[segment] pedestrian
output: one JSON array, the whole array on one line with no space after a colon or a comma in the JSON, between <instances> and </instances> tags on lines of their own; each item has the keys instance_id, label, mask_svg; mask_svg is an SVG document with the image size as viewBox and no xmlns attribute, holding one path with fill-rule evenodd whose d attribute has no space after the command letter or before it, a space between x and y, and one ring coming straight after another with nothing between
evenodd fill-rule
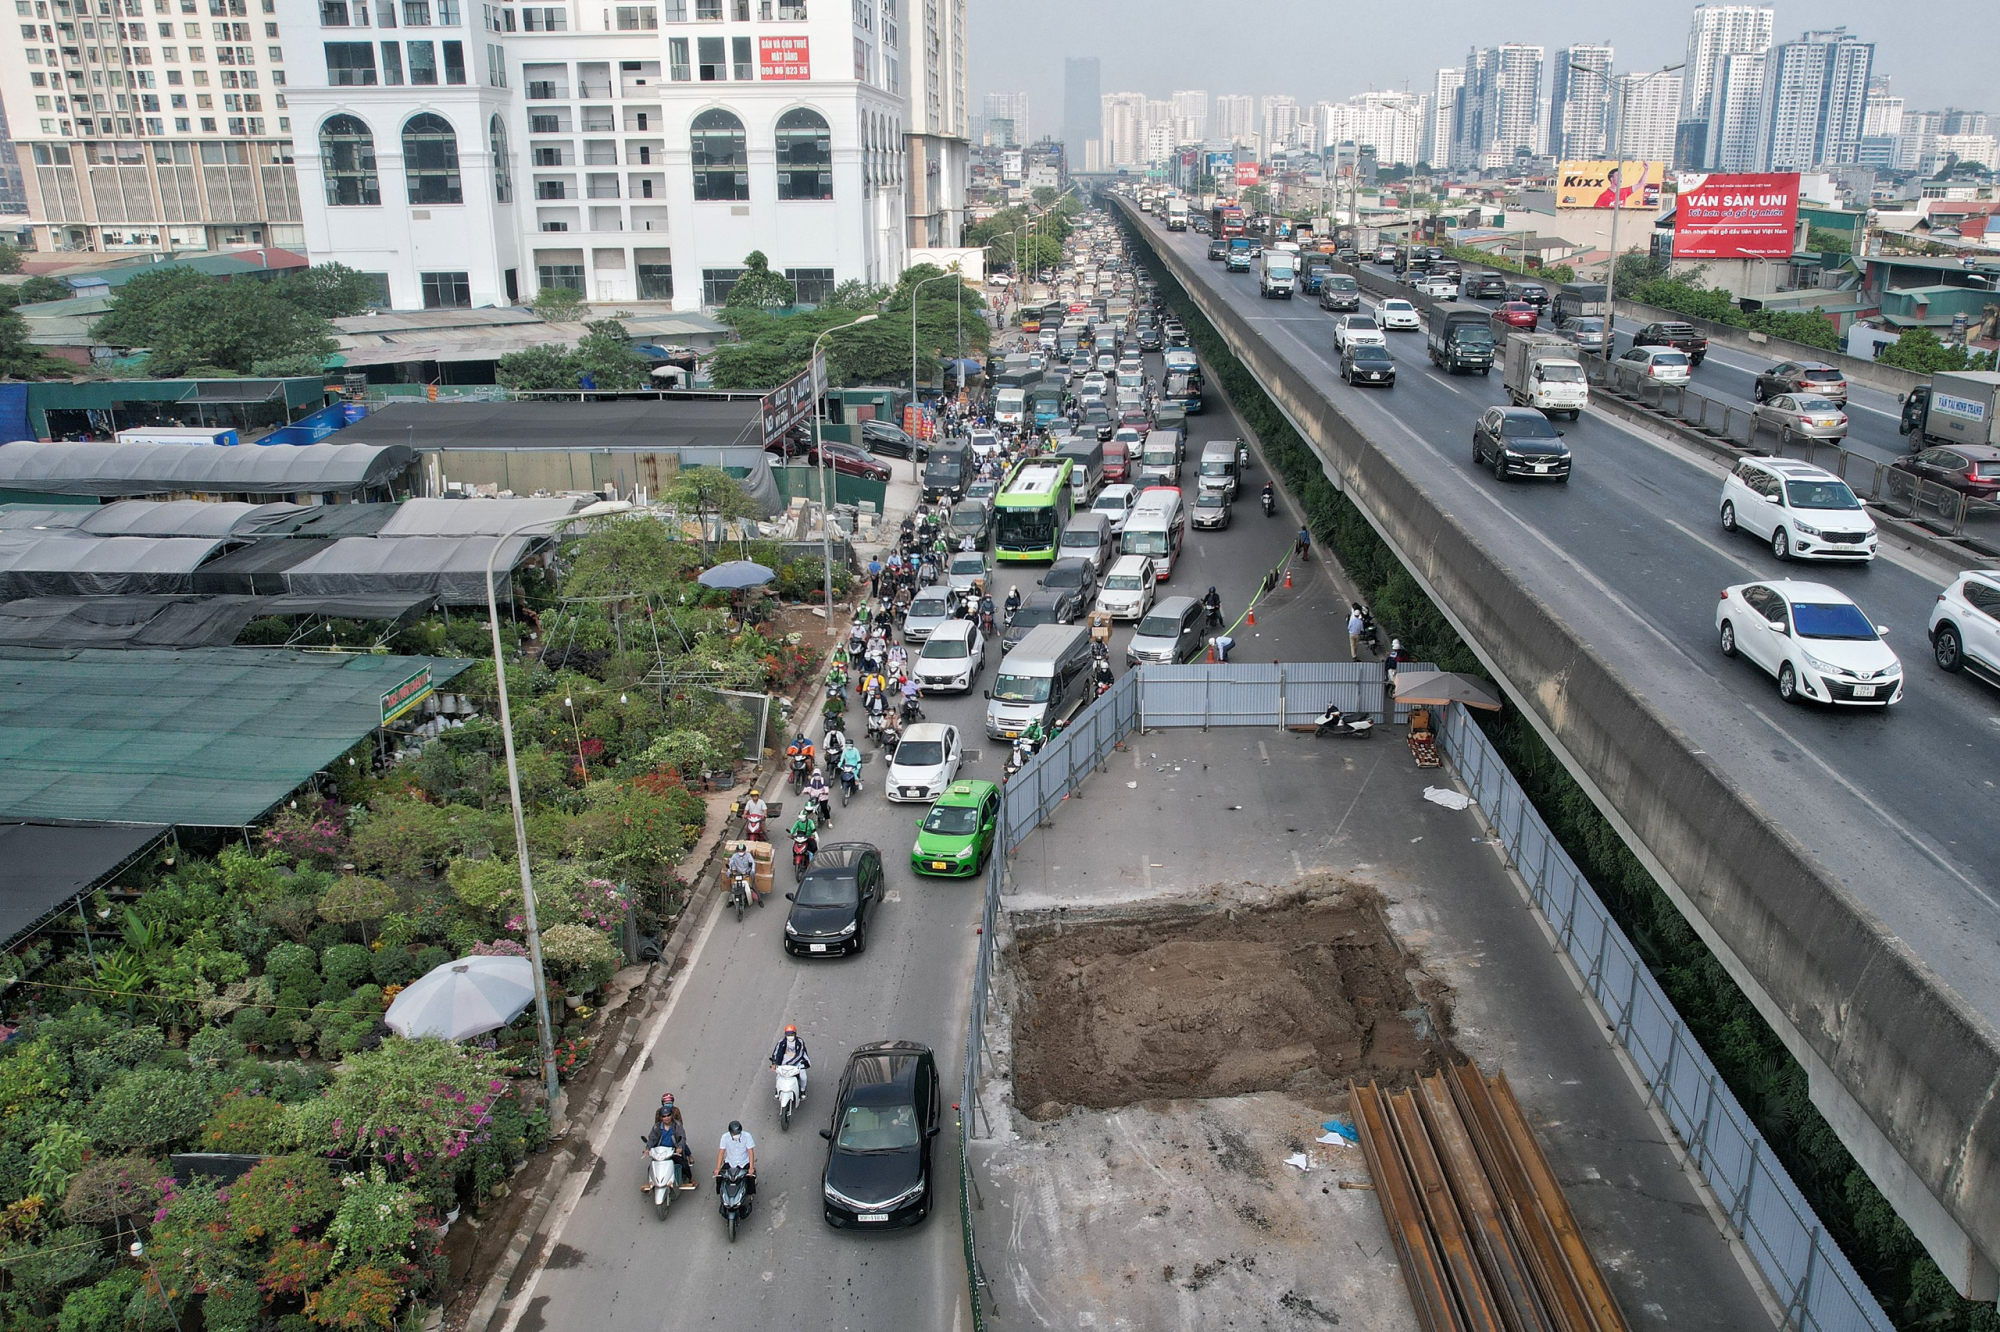
<instances>
[{"instance_id":1,"label":"pedestrian","mask_svg":"<svg viewBox=\"0 0 2000 1332\"><path fill-rule=\"evenodd\" d=\"M1232 637L1226 634L1215 636L1211 641L1214 650L1215 658L1218 663L1226 663L1229 658L1229 653L1233 648L1235 641Z\"/></svg>"},{"instance_id":2,"label":"pedestrian","mask_svg":"<svg viewBox=\"0 0 2000 1332\"><path fill-rule=\"evenodd\" d=\"M1361 608L1358 603L1353 603L1351 607L1347 625L1348 636L1350 641L1350 659L1358 662L1364 624Z\"/></svg>"},{"instance_id":3,"label":"pedestrian","mask_svg":"<svg viewBox=\"0 0 2000 1332\"><path fill-rule=\"evenodd\" d=\"M1310 557L1311 535L1308 527L1302 526L1297 535L1295 546L1295 557L1302 562L1308 561Z\"/></svg>"},{"instance_id":4,"label":"pedestrian","mask_svg":"<svg viewBox=\"0 0 2000 1332\"><path fill-rule=\"evenodd\" d=\"M884 566L878 556L871 556L868 566L868 573L870 580L871 596L879 596L882 575Z\"/></svg>"}]
</instances>

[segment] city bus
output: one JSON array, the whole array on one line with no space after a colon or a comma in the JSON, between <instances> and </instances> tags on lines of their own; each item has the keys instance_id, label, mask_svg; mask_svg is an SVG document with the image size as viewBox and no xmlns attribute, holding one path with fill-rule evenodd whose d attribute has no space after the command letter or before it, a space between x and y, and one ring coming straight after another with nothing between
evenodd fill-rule
<instances>
[{"instance_id":1,"label":"city bus","mask_svg":"<svg viewBox=\"0 0 2000 1332\"><path fill-rule=\"evenodd\" d=\"M1071 460L1060 457L1036 457L1023 460L1014 467L995 499L995 553L1001 561L1054 561L1060 537L1071 516L1073 505Z\"/></svg>"}]
</instances>

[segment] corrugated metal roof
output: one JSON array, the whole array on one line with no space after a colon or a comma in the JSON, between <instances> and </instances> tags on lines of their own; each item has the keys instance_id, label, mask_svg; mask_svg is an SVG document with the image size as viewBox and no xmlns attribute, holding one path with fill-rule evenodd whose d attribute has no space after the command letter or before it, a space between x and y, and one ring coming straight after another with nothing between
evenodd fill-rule
<instances>
[{"instance_id":1,"label":"corrugated metal roof","mask_svg":"<svg viewBox=\"0 0 2000 1332\"><path fill-rule=\"evenodd\" d=\"M20 441L0 446L0 488L63 494L130 495L187 491L281 495L306 492L349 493L371 485L386 485L409 464L413 454L401 445L327 444L276 447L86 442L47 443Z\"/></svg>"}]
</instances>

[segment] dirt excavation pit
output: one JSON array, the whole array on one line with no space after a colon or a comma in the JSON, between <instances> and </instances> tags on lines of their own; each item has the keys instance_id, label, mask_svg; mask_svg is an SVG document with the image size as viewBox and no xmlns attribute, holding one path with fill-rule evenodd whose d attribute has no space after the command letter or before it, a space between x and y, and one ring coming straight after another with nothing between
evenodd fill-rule
<instances>
[{"instance_id":1,"label":"dirt excavation pit","mask_svg":"<svg viewBox=\"0 0 2000 1332\"><path fill-rule=\"evenodd\" d=\"M1380 897L1369 887L1326 878L1261 902L1169 903L1016 918L1013 966L1018 982L1013 1068L1015 1105L1032 1120L1052 1120L1076 1106L1105 1110L1153 1099L1226 1097L1273 1089L1310 1096L1334 1091L1356 1076L1398 1081L1436 1067L1448 1023L1448 993L1401 952L1387 927Z\"/></svg>"}]
</instances>

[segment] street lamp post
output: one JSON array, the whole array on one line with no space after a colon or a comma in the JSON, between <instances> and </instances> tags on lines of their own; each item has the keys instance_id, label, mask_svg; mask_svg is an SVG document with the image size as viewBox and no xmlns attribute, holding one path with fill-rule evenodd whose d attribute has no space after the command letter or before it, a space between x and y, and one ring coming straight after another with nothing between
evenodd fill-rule
<instances>
[{"instance_id":1,"label":"street lamp post","mask_svg":"<svg viewBox=\"0 0 2000 1332\"><path fill-rule=\"evenodd\" d=\"M821 427L824 409L822 387L815 382L814 451L818 461L821 481L824 607L827 633L832 634L834 630L831 571L831 519L833 494L830 476L823 447ZM819 365L820 345L831 334L875 321L879 316L873 313L859 315L854 321L824 330L814 339L808 370L815 375Z\"/></svg>"},{"instance_id":2,"label":"street lamp post","mask_svg":"<svg viewBox=\"0 0 2000 1332\"><path fill-rule=\"evenodd\" d=\"M559 528L584 519L628 511L634 506L626 501L602 500L552 522L546 519L516 527L497 539L486 561L485 574L489 621L510 802L523 900L523 922L531 964L540 1053L552 1127L557 1123L559 1086L535 896L530 865L498 615L494 564L501 549L513 538L538 527Z\"/></svg>"},{"instance_id":3,"label":"street lamp post","mask_svg":"<svg viewBox=\"0 0 2000 1332\"><path fill-rule=\"evenodd\" d=\"M1621 152L1621 157L1615 160L1613 168L1619 179L1619 184L1614 187L1610 239L1610 255L1606 275L1605 327L1600 345L1602 355L1608 360L1615 349L1615 282L1618 257L1618 229L1623 207L1620 192L1624 185L1624 161L1619 145L1614 143L1613 150ZM1621 85L1618 97L1618 124L1621 135L1624 127L1627 85ZM1572 61L1569 65L1570 70L1595 75L1601 80L1608 80L1610 72L1580 65ZM1636 76L1642 78L1649 78L1683 69L1684 62ZM1642 200L1646 168L1642 161L1641 182Z\"/></svg>"}]
</instances>

